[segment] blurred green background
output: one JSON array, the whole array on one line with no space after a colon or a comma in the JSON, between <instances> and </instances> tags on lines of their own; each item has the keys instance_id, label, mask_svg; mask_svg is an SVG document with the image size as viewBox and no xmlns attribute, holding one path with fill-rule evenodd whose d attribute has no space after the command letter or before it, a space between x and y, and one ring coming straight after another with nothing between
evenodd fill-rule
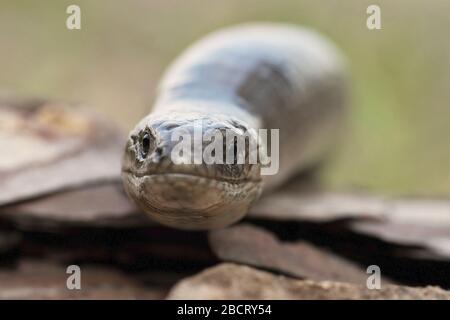
<instances>
[{"instance_id":1,"label":"blurred green background","mask_svg":"<svg viewBox=\"0 0 450 320\"><path fill-rule=\"evenodd\" d=\"M270 21L291 22L316 28L335 41L348 56L352 70L352 109L350 130L339 152L322 173L325 183L334 188L357 188L389 194L450 195L450 0L349 1L255 0L196 0L120 1L102 0L40 1L0 0L0 87L24 94L86 102L117 121L127 130L149 111L158 80L166 66L186 46L209 31L232 24L249 21ZM71 4L80 5L82 13L82 31L72 31L65 29L66 7ZM382 30L369 31L366 27L366 7L372 3L381 6Z\"/></svg>"}]
</instances>

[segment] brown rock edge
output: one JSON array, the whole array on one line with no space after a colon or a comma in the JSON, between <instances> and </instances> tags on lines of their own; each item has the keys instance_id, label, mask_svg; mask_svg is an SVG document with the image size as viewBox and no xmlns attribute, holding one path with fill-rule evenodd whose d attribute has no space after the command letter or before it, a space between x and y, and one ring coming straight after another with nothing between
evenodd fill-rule
<instances>
[{"instance_id":1,"label":"brown rock edge","mask_svg":"<svg viewBox=\"0 0 450 320\"><path fill-rule=\"evenodd\" d=\"M276 299L299 300L333 300L350 299L355 300L378 299L397 300L450 299L450 292L436 287L415 288L395 285L382 285L381 289L369 290L363 286L345 283L322 281L298 280L283 276L278 276L246 266L234 264L225 263L205 270L194 276L182 280L169 292L168 299L227 299Z\"/></svg>"}]
</instances>

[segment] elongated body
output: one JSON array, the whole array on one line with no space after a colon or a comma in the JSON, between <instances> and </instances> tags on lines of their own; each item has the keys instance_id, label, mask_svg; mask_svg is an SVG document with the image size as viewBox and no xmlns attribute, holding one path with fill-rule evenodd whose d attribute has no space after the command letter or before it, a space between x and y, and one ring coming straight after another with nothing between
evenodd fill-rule
<instances>
[{"instance_id":1,"label":"elongated body","mask_svg":"<svg viewBox=\"0 0 450 320\"><path fill-rule=\"evenodd\" d=\"M206 229L223 227L240 219L258 197L262 189L270 190L279 185L292 175L320 161L335 142L343 121L346 83L345 70L342 59L334 46L313 31L288 25L266 24L253 24L235 27L216 32L199 41L190 48L169 68L159 88L158 97L152 112L138 124L131 133L126 148L123 164L123 180L127 192L144 211L163 224L184 229ZM253 129L279 129L279 172L274 175L261 176L261 166L257 164L174 164L173 151L176 143L170 138L175 129L191 132L200 126L203 133L211 128L232 130L238 135Z\"/></svg>"}]
</instances>

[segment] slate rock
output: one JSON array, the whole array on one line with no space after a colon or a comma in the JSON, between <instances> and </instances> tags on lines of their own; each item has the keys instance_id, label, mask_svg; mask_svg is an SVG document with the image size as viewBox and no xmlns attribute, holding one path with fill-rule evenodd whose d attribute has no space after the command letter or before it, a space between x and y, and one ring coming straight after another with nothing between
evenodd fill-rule
<instances>
[{"instance_id":1,"label":"slate rock","mask_svg":"<svg viewBox=\"0 0 450 320\"><path fill-rule=\"evenodd\" d=\"M55 264L48 261L32 260L22 260L17 269L0 269L0 299L25 299L29 300L42 299L145 299L160 299L165 297L169 287L161 286L144 286L130 276L110 267L96 266L81 266L81 290L69 290L67 286L67 279L71 274L66 273L67 266Z\"/></svg>"},{"instance_id":2,"label":"slate rock","mask_svg":"<svg viewBox=\"0 0 450 320\"><path fill-rule=\"evenodd\" d=\"M150 219L137 208L127 196L120 182L107 182L104 183L51 194L35 199L14 204L7 206L0 207L0 216L16 223L22 228L29 230L44 230L71 227L94 226L98 227L115 226L123 228L131 226L142 226L155 224Z\"/></svg>"},{"instance_id":3,"label":"slate rock","mask_svg":"<svg viewBox=\"0 0 450 320\"><path fill-rule=\"evenodd\" d=\"M54 192L106 181L120 181L120 165L122 153L125 142L125 134L109 120L80 105L75 105L56 101L32 100L19 99L17 103L12 99L0 100L0 149L2 153L0 160L0 206Z\"/></svg>"},{"instance_id":4,"label":"slate rock","mask_svg":"<svg viewBox=\"0 0 450 320\"><path fill-rule=\"evenodd\" d=\"M273 234L266 230L249 224L240 224L235 226L210 232L209 237L211 248L221 261L235 262L255 266L291 276L315 280L326 280L343 281L355 283L365 283L367 275L360 267L332 253L306 242L301 241L291 242L283 242L277 239Z\"/></svg>"}]
</instances>

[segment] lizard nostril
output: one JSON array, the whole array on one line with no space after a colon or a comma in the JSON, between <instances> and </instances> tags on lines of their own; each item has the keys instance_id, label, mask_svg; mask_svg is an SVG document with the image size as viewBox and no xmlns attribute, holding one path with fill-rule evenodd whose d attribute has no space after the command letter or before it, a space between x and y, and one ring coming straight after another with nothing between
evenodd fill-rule
<instances>
[{"instance_id":1,"label":"lizard nostril","mask_svg":"<svg viewBox=\"0 0 450 320\"><path fill-rule=\"evenodd\" d=\"M238 145L237 138L235 138L233 142L233 153L234 157L233 160L233 164L237 164L238 162Z\"/></svg>"},{"instance_id":2,"label":"lizard nostril","mask_svg":"<svg viewBox=\"0 0 450 320\"><path fill-rule=\"evenodd\" d=\"M149 152L150 148L150 143L151 143L149 134L147 133L142 137L141 146L142 146L141 150L141 154L143 158L146 158Z\"/></svg>"}]
</instances>

